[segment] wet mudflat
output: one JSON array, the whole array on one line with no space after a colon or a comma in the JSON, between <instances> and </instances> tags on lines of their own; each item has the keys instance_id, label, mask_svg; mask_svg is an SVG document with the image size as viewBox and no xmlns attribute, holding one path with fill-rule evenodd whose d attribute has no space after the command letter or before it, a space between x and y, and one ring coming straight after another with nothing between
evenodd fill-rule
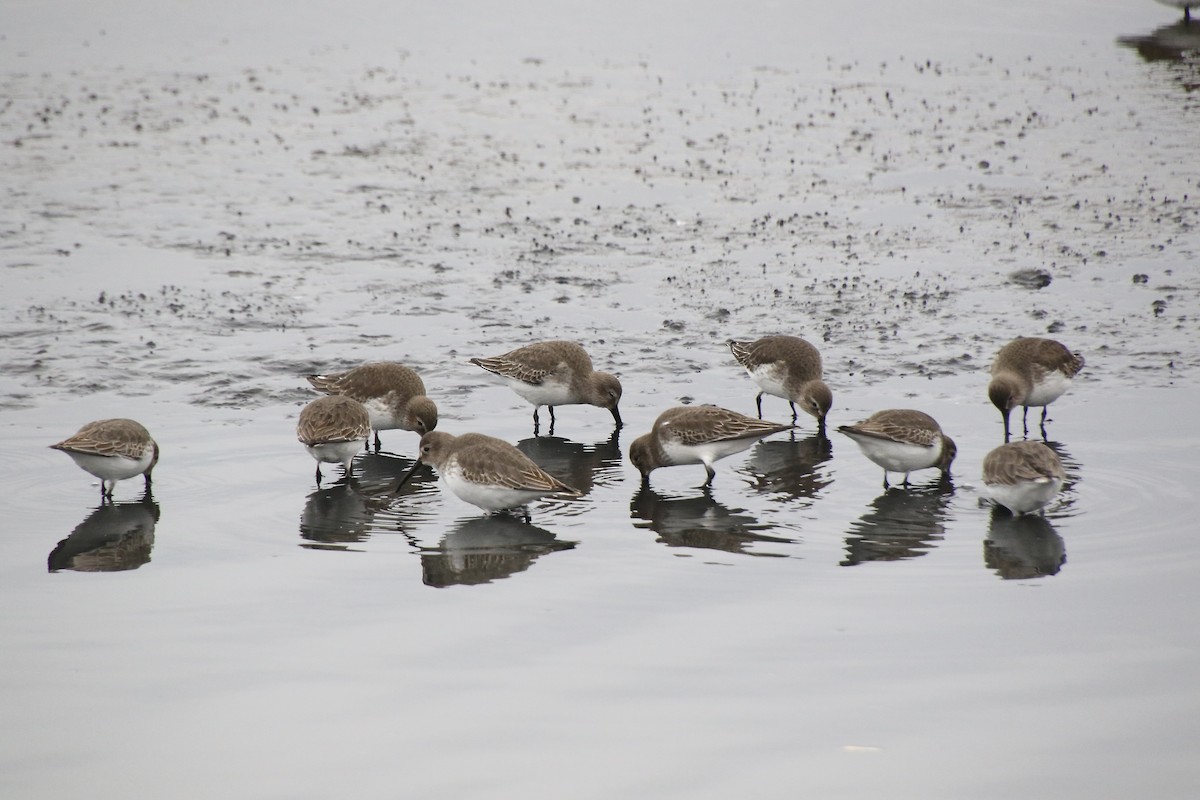
<instances>
[{"instance_id":1,"label":"wet mudflat","mask_svg":"<svg viewBox=\"0 0 1200 800\"><path fill-rule=\"evenodd\" d=\"M183 797L470 796L859 797L1188 796L1195 784L1197 550L1193 516L1200 428L1192 422L1200 352L1196 147L1200 59L1171 8L1114 2L1062 10L1021 2L999 9L868 8L853 21L834 9L622 9L583 19L539 5L457 9L438 18L410 9L211 12L125 24L67 4L23 11L1 54L0 431L8 513L0 541L4 658L0 660L0 791L15 797L178 795ZM819 345L834 398L830 429L887 407L917 407L935 416L960 447L951 487L921 473L908 490L883 491L880 473L845 436L817 437L811 421L722 462L709 496L699 466L657 471L644 491L624 453L666 406L703 401L753 413L755 389L723 344L783 330ZM422 373L447 431L501 435L585 496L533 505L531 524L485 515L443 493L428 472L395 496L388 490L415 457L415 434L384 432L384 453L360 456L351 478L314 486L311 461L294 438L295 415L312 396L302 376L374 359L399 359ZM1086 370L1052 410L1047 436L1066 464L1069 484L1044 518L1012 519L980 503L980 464L1003 430L984 392L991 355L1015 334L1054 336L1087 356ZM625 387L620 432L602 409L568 406L535 438L529 406L467 360L547 337L578 339ZM150 499L132 479L102 508L92 479L47 445L107 415L141 419L164 448ZM786 403L767 397L766 415L785 419Z\"/></svg>"}]
</instances>

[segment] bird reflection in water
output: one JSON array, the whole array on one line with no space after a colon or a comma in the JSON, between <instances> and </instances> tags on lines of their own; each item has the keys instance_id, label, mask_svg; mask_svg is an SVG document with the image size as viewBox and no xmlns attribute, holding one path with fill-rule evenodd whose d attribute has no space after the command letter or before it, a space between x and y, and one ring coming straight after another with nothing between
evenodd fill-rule
<instances>
[{"instance_id":1,"label":"bird reflection in water","mask_svg":"<svg viewBox=\"0 0 1200 800\"><path fill-rule=\"evenodd\" d=\"M304 541L301 546L312 549L347 550L351 544L363 542L374 532L396 532L402 530L408 518L420 512L417 505L396 503L396 497L422 493L433 494L435 478L428 473L413 477L397 495L393 490L400 477L413 465L414 460L381 453L364 453L355 460L353 474L334 483L321 486L308 495L300 520L300 534Z\"/></svg>"},{"instance_id":2,"label":"bird reflection in water","mask_svg":"<svg viewBox=\"0 0 1200 800\"><path fill-rule=\"evenodd\" d=\"M156 526L161 510L148 490L143 498L136 502L105 502L98 507L73 530L71 534L57 545L48 557L48 568L50 572L65 570L92 572L133 570L150 561Z\"/></svg>"},{"instance_id":3,"label":"bird reflection in water","mask_svg":"<svg viewBox=\"0 0 1200 800\"><path fill-rule=\"evenodd\" d=\"M871 561L892 561L916 558L929 552L944 537L949 505L953 496L953 486L949 480L941 480L932 485L888 489L873 501L870 510L853 523L846 537L846 558L841 562L841 566L852 566Z\"/></svg>"},{"instance_id":4,"label":"bird reflection in water","mask_svg":"<svg viewBox=\"0 0 1200 800\"><path fill-rule=\"evenodd\" d=\"M528 569L539 556L574 548L578 542L560 540L551 532L507 513L496 513L487 516L467 518L459 523L434 547L421 549L422 580L425 585L440 588L456 585L478 585L506 578Z\"/></svg>"},{"instance_id":5,"label":"bird reflection in water","mask_svg":"<svg viewBox=\"0 0 1200 800\"><path fill-rule=\"evenodd\" d=\"M590 445L551 435L531 437L517 442L517 448L547 472L585 495L589 494L596 485L604 485L620 476L622 471L622 455L619 442L620 428L615 428L607 440Z\"/></svg>"},{"instance_id":6,"label":"bird reflection in water","mask_svg":"<svg viewBox=\"0 0 1200 800\"><path fill-rule=\"evenodd\" d=\"M751 452L738 471L751 477L751 487L764 494L781 496L785 499L798 499L810 502L826 487L831 483L831 478L820 467L832 457L832 443L828 437L820 433L797 439L793 431L789 438L761 441Z\"/></svg>"},{"instance_id":7,"label":"bird reflection in water","mask_svg":"<svg viewBox=\"0 0 1200 800\"><path fill-rule=\"evenodd\" d=\"M1014 515L1002 507L993 508L987 537L984 541L984 563L1003 579L1027 579L1057 574L1066 562L1065 543L1049 521L1044 516L1036 514Z\"/></svg>"},{"instance_id":8,"label":"bird reflection in water","mask_svg":"<svg viewBox=\"0 0 1200 800\"><path fill-rule=\"evenodd\" d=\"M713 499L710 489L701 494L687 497L666 496L644 485L633 497L630 507L635 527L651 529L658 534L658 541L670 547L683 547L714 550L748 555L782 557L782 553L752 552L747 548L764 543L795 544L794 540L768 535L759 531L771 530L773 526L761 523L743 509L731 509Z\"/></svg>"},{"instance_id":9,"label":"bird reflection in water","mask_svg":"<svg viewBox=\"0 0 1200 800\"><path fill-rule=\"evenodd\" d=\"M1148 34L1118 37L1118 43L1136 50L1141 58L1148 62L1179 62L1200 50L1200 20L1181 20L1176 23L1160 27Z\"/></svg>"}]
</instances>

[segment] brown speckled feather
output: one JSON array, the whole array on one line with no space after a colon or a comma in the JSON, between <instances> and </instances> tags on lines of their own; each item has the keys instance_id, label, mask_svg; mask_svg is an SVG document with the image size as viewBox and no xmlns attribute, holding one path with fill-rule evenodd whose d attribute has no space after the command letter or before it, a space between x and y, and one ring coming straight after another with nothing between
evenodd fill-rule
<instances>
[{"instance_id":1,"label":"brown speckled feather","mask_svg":"<svg viewBox=\"0 0 1200 800\"><path fill-rule=\"evenodd\" d=\"M301 411L297 427L297 438L306 445L365 440L370 431L369 417L364 407L357 401L342 395L319 397L306 405Z\"/></svg>"},{"instance_id":2,"label":"brown speckled feather","mask_svg":"<svg viewBox=\"0 0 1200 800\"><path fill-rule=\"evenodd\" d=\"M792 429L795 425L775 423L754 418L716 406L693 406L670 409L659 416L653 427L653 432L659 440L670 438L686 445L693 445L726 440L763 437L772 433Z\"/></svg>"},{"instance_id":3,"label":"brown speckled feather","mask_svg":"<svg viewBox=\"0 0 1200 800\"><path fill-rule=\"evenodd\" d=\"M529 345L495 357L471 358L470 362L498 375L536 385L545 381L548 377L565 372L585 375L594 371L591 359L580 345L567 341L546 341Z\"/></svg>"},{"instance_id":4,"label":"brown speckled feather","mask_svg":"<svg viewBox=\"0 0 1200 800\"><path fill-rule=\"evenodd\" d=\"M457 437L451 458L455 460L467 478L473 482L519 490L528 490L579 496L580 492L547 473L514 446L500 439L478 433L469 433Z\"/></svg>"},{"instance_id":5,"label":"brown speckled feather","mask_svg":"<svg viewBox=\"0 0 1200 800\"><path fill-rule=\"evenodd\" d=\"M1040 381L1048 371L1057 370L1061 372L1068 378L1073 378L1081 371L1085 364L1083 356L1072 352L1064 345L1054 340L1036 337L1018 337L1002 348L993 363L991 370L992 376L1007 371L1027 376L1035 383Z\"/></svg>"},{"instance_id":6,"label":"brown speckled feather","mask_svg":"<svg viewBox=\"0 0 1200 800\"><path fill-rule=\"evenodd\" d=\"M983 462L983 480L987 484L1013 485L1023 481L1032 481L1041 478L1050 478L1065 479L1065 473L1059 457L1051 448L1040 442L1034 441L1021 441L1000 446L988 453Z\"/></svg>"},{"instance_id":7,"label":"brown speckled feather","mask_svg":"<svg viewBox=\"0 0 1200 800\"><path fill-rule=\"evenodd\" d=\"M421 396L427 394L421 377L413 370L396 362L377 362L362 365L341 373L305 376L316 389L330 395L337 394L344 395L360 402L383 396L390 392L398 392L407 397Z\"/></svg>"},{"instance_id":8,"label":"brown speckled feather","mask_svg":"<svg viewBox=\"0 0 1200 800\"><path fill-rule=\"evenodd\" d=\"M939 424L930 416L921 411L906 409L891 409L877 412L858 424L842 426L838 429L844 432L902 443L930 447L942 439L942 434Z\"/></svg>"},{"instance_id":9,"label":"brown speckled feather","mask_svg":"<svg viewBox=\"0 0 1200 800\"><path fill-rule=\"evenodd\" d=\"M118 418L91 422L85 425L71 437L51 446L54 449L103 456L122 456L135 460L142 458L148 446L157 450L157 446L145 427L133 420Z\"/></svg>"},{"instance_id":10,"label":"brown speckled feather","mask_svg":"<svg viewBox=\"0 0 1200 800\"><path fill-rule=\"evenodd\" d=\"M729 347L736 360L745 368L752 371L762 365L781 362L789 372L791 379L799 383L822 377L822 361L818 350L808 342L800 338L786 335L769 335L754 341L730 341Z\"/></svg>"}]
</instances>

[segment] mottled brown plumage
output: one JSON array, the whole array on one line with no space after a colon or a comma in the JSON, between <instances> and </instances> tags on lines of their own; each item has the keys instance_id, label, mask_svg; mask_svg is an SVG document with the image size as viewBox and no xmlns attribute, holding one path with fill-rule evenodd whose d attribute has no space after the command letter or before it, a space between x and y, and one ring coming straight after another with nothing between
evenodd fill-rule
<instances>
[{"instance_id":1,"label":"mottled brown plumage","mask_svg":"<svg viewBox=\"0 0 1200 800\"><path fill-rule=\"evenodd\" d=\"M422 435L436 428L438 420L437 405L427 396L423 381L414 370L396 362L375 362L361 365L344 372L321 375L307 375L307 379L314 388L330 395L342 395L358 401L366 408L375 434L374 438L376 451L380 449L379 431L397 429L413 431Z\"/></svg>"},{"instance_id":2,"label":"mottled brown plumage","mask_svg":"<svg viewBox=\"0 0 1200 800\"><path fill-rule=\"evenodd\" d=\"M721 458L746 449L765 436L796 427L790 424L780 424L753 418L719 407L707 406L681 406L664 411L656 420L650 433L637 438L630 446L629 455L631 461L647 483L650 472L660 467L690 464L703 464L707 474L706 486L711 485L715 472L711 464Z\"/></svg>"},{"instance_id":3,"label":"mottled brown plumage","mask_svg":"<svg viewBox=\"0 0 1200 800\"><path fill-rule=\"evenodd\" d=\"M1054 499L1065 482L1066 474L1058 455L1047 445L1035 440L1004 444L987 453L983 462L983 481L994 501L1016 514L1023 514L1042 509Z\"/></svg>"},{"instance_id":4,"label":"mottled brown plumage","mask_svg":"<svg viewBox=\"0 0 1200 800\"><path fill-rule=\"evenodd\" d=\"M769 335L753 341L729 341L729 347L734 357L745 369L761 390L756 397L759 418L762 419L762 397L764 393L788 400L795 423L797 417L796 402L806 412L817 419L820 429L824 429L826 417L832 404L832 392L823 380L823 366L818 349L802 338L786 335Z\"/></svg>"},{"instance_id":5,"label":"mottled brown plumage","mask_svg":"<svg viewBox=\"0 0 1200 800\"><path fill-rule=\"evenodd\" d=\"M888 409L877 412L862 422L839 427L839 431L853 439L867 457L884 469L884 486L888 487L887 472L904 472L906 484L909 472L932 467L938 467L946 476L957 453L955 442L943 433L937 421L925 412L909 409Z\"/></svg>"},{"instance_id":6,"label":"mottled brown plumage","mask_svg":"<svg viewBox=\"0 0 1200 800\"><path fill-rule=\"evenodd\" d=\"M1044 438L1048 405L1062 395L1085 364L1083 356L1072 352L1058 341L1035 337L1019 337L1004 346L997 355L992 365L988 394L990 400L1003 415L1006 442L1010 437L1009 417L1012 409L1020 405L1024 408L1023 420L1027 434L1027 413L1029 407L1042 406L1041 429Z\"/></svg>"},{"instance_id":7,"label":"mottled brown plumage","mask_svg":"<svg viewBox=\"0 0 1200 800\"><path fill-rule=\"evenodd\" d=\"M571 341L544 341L528 345L498 356L470 359L471 363L506 379L510 388L535 407L534 414L535 428L538 424L538 408L543 405L549 406L552 425L555 419L554 410L555 405L588 404L609 409L618 427L622 425L618 405L622 395L622 388L618 378L608 373L595 371L591 359L582 346Z\"/></svg>"},{"instance_id":8,"label":"mottled brown plumage","mask_svg":"<svg viewBox=\"0 0 1200 800\"><path fill-rule=\"evenodd\" d=\"M101 498L111 498L117 481L143 474L147 490L151 486L153 469L159 458L159 447L144 426L131 419L117 418L89 422L72 436L49 447L65 452L84 470L101 479Z\"/></svg>"},{"instance_id":9,"label":"mottled brown plumage","mask_svg":"<svg viewBox=\"0 0 1200 800\"><path fill-rule=\"evenodd\" d=\"M317 398L305 406L301 411L297 426L297 437L317 462L316 477L319 486L321 479L320 463L342 463L348 475L353 458L361 448L370 430L369 414L360 402L339 394Z\"/></svg>"},{"instance_id":10,"label":"mottled brown plumage","mask_svg":"<svg viewBox=\"0 0 1200 800\"><path fill-rule=\"evenodd\" d=\"M422 463L428 463L436 470L444 483L459 498L486 510L495 511L522 506L538 498L550 495L578 497L580 492L546 472L510 443L484 434L470 433L457 436L436 430L422 437L418 460L396 487L402 486Z\"/></svg>"}]
</instances>

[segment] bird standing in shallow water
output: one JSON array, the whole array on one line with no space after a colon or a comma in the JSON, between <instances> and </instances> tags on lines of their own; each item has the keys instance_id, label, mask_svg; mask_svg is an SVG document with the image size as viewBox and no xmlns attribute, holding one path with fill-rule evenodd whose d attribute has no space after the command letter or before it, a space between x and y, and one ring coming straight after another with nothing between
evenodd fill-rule
<instances>
[{"instance_id":1,"label":"bird standing in shallow water","mask_svg":"<svg viewBox=\"0 0 1200 800\"><path fill-rule=\"evenodd\" d=\"M554 407L561 405L588 404L605 408L611 412L617 428L623 425L618 406L623 391L619 380L609 373L595 371L589 356L581 345L567 341L545 341L528 345L495 357L471 358L470 362L504 378L512 390L534 406L535 435L539 425L538 408L543 405L549 406L552 434L555 421Z\"/></svg>"},{"instance_id":2,"label":"bird standing in shallow water","mask_svg":"<svg viewBox=\"0 0 1200 800\"><path fill-rule=\"evenodd\" d=\"M1001 411L1004 423L1006 442L1010 440L1009 414L1016 406L1023 406L1023 430L1028 434L1027 415L1029 407L1042 406L1040 429L1044 439L1048 405L1063 394L1085 364L1083 356L1073 353L1061 343L1051 339L1032 337L1018 337L1004 346L997 355L991 367L991 379L988 389L989 400Z\"/></svg>"},{"instance_id":3,"label":"bird standing in shallow water","mask_svg":"<svg viewBox=\"0 0 1200 800\"><path fill-rule=\"evenodd\" d=\"M117 418L89 422L72 436L50 447L64 452L70 456L78 466L101 480L101 500L111 500L117 482L140 474L144 475L145 488L149 491L152 480L151 473L159 458L159 447L144 426L131 419Z\"/></svg>"},{"instance_id":4,"label":"bird standing in shallow water","mask_svg":"<svg viewBox=\"0 0 1200 800\"><path fill-rule=\"evenodd\" d=\"M890 409L877 412L858 424L839 426L839 431L853 439L866 456L884 470L884 489L888 488L887 472L904 472L904 484L908 485L908 478L911 471L935 467L941 470L944 478L948 478L949 470L957 452L955 442L943 433L936 420L924 412L905 409Z\"/></svg>"},{"instance_id":5,"label":"bird standing in shallow water","mask_svg":"<svg viewBox=\"0 0 1200 800\"><path fill-rule=\"evenodd\" d=\"M360 402L341 395L332 395L318 398L307 404L301 411L297 427L297 438L317 462L316 471L316 481L319 487L322 478L320 463L341 463L349 477L353 457L362 449L370 431L369 414Z\"/></svg>"},{"instance_id":6,"label":"bird standing in shallow water","mask_svg":"<svg viewBox=\"0 0 1200 800\"><path fill-rule=\"evenodd\" d=\"M983 481L994 501L1018 515L1042 509L1056 497L1065 480L1065 472L1059 456L1047 445L1035 440L1003 444L989 452L983 461Z\"/></svg>"},{"instance_id":7,"label":"bird standing in shallow water","mask_svg":"<svg viewBox=\"0 0 1200 800\"><path fill-rule=\"evenodd\" d=\"M656 419L651 432L632 441L629 451L630 462L641 472L643 485L648 486L650 472L660 467L693 464L703 464L708 475L704 487L710 487L715 476L713 464L716 460L747 449L760 439L777 432L796 428L790 424L780 424L753 418L717 406L681 406L666 410Z\"/></svg>"},{"instance_id":8,"label":"bird standing in shallow water","mask_svg":"<svg viewBox=\"0 0 1200 800\"><path fill-rule=\"evenodd\" d=\"M404 485L422 463L430 464L450 491L462 500L492 512L519 507L545 496L580 497L580 492L547 473L514 446L503 440L482 434L469 433L458 436L436 430L422 437L417 461L397 484L396 492ZM529 521L527 511L524 518Z\"/></svg>"},{"instance_id":9,"label":"bird standing in shallow water","mask_svg":"<svg viewBox=\"0 0 1200 800\"><path fill-rule=\"evenodd\" d=\"M819 430L823 433L828 412L832 404L832 393L824 382L821 356L814 346L799 337L784 335L769 335L754 341L729 341L729 347L736 360L743 366L761 390L756 397L758 416L762 420L762 398L764 393L788 400L794 424L797 418L796 402L806 412L818 420Z\"/></svg>"},{"instance_id":10,"label":"bird standing in shallow water","mask_svg":"<svg viewBox=\"0 0 1200 800\"><path fill-rule=\"evenodd\" d=\"M325 394L346 396L361 403L368 412L371 427L374 431L374 442L376 453L381 449L379 434L381 430L403 429L423 435L437 427L438 413L436 405L426 394L424 383L418 374L410 368L395 362L377 362L361 365L341 373L305 376L312 386Z\"/></svg>"}]
</instances>

